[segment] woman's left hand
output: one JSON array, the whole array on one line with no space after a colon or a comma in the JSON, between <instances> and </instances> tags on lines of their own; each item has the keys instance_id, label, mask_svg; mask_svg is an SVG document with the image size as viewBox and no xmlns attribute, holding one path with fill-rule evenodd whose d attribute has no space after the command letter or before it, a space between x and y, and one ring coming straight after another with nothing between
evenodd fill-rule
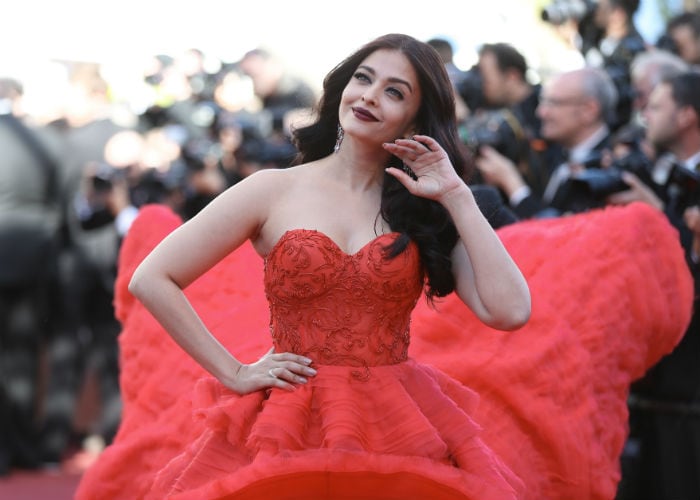
<instances>
[{"instance_id":1,"label":"woman's left hand","mask_svg":"<svg viewBox=\"0 0 700 500\"><path fill-rule=\"evenodd\" d=\"M398 139L391 143L384 143L384 149L396 156L415 174L415 178L408 173L398 168L388 168L387 172L396 178L414 195L438 201L447 194L466 185L455 170L447 154L437 141L428 136L416 135L411 139Z\"/></svg>"}]
</instances>

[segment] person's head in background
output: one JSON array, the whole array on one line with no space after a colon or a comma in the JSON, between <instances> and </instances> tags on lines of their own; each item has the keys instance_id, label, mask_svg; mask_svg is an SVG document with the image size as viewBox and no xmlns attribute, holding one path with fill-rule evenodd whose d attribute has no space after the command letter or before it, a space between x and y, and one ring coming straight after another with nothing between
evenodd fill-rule
<instances>
[{"instance_id":1,"label":"person's head in background","mask_svg":"<svg viewBox=\"0 0 700 500\"><path fill-rule=\"evenodd\" d=\"M490 107L510 107L522 101L532 92L532 88L527 79L527 63L523 55L511 45L506 43L484 44L479 52L478 67L481 75L483 96Z\"/></svg>"},{"instance_id":2,"label":"person's head in background","mask_svg":"<svg viewBox=\"0 0 700 500\"><path fill-rule=\"evenodd\" d=\"M700 91L700 72L690 71L673 76L659 83L651 93L648 104L643 113L646 126L646 138L660 151L668 151L674 154L679 160L685 160L700 152Z\"/></svg>"},{"instance_id":3,"label":"person's head in background","mask_svg":"<svg viewBox=\"0 0 700 500\"><path fill-rule=\"evenodd\" d=\"M447 39L443 38L435 37L435 38L428 39L426 43L435 49L439 55L444 64L448 64L453 63L454 54L454 50L452 45Z\"/></svg>"},{"instance_id":4,"label":"person's head in background","mask_svg":"<svg viewBox=\"0 0 700 500\"><path fill-rule=\"evenodd\" d=\"M460 122L467 118L470 112L468 107L461 94L462 85L466 77L467 73L456 65L454 61L454 47L451 41L445 38L435 37L426 41L427 44L434 48L440 57L444 64L455 92L455 101L457 118Z\"/></svg>"},{"instance_id":5,"label":"person's head in background","mask_svg":"<svg viewBox=\"0 0 700 500\"><path fill-rule=\"evenodd\" d=\"M563 73L552 78L544 85L537 112L542 121L542 134L544 138L555 142L566 148L573 148L592 136L595 132L614 122L617 102L617 91L613 82L603 69L588 67Z\"/></svg>"},{"instance_id":6,"label":"person's head in background","mask_svg":"<svg viewBox=\"0 0 700 500\"><path fill-rule=\"evenodd\" d=\"M700 65L700 12L684 12L672 18L667 25L666 33L673 42L674 47L680 57L687 63L693 65Z\"/></svg>"},{"instance_id":7,"label":"person's head in background","mask_svg":"<svg viewBox=\"0 0 700 500\"><path fill-rule=\"evenodd\" d=\"M688 70L688 66L683 59L672 53L664 50L652 49L636 56L631 65L631 80L635 93L634 108L637 113L641 112L647 105L649 96L655 86L665 79Z\"/></svg>"},{"instance_id":8,"label":"person's head in background","mask_svg":"<svg viewBox=\"0 0 700 500\"><path fill-rule=\"evenodd\" d=\"M627 34L634 26L633 18L639 7L640 0L598 0L594 14L594 22L596 26L602 30L606 36L617 38L621 38Z\"/></svg>"},{"instance_id":9,"label":"person's head in background","mask_svg":"<svg viewBox=\"0 0 700 500\"><path fill-rule=\"evenodd\" d=\"M260 48L256 48L251 50L244 55L240 62L240 67L244 73L252 79L256 95L263 98L275 92L285 70L283 65L273 53L266 49Z\"/></svg>"}]
</instances>

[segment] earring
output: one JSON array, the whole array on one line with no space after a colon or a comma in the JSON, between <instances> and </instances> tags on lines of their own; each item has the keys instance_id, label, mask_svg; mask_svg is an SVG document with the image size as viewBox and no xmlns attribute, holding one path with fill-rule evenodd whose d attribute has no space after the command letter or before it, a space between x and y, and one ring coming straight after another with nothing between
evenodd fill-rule
<instances>
[{"instance_id":1,"label":"earring","mask_svg":"<svg viewBox=\"0 0 700 500\"><path fill-rule=\"evenodd\" d=\"M339 124L338 123L337 132L337 137L336 142L333 149L334 153L337 153L343 140L344 136L344 131L341 125Z\"/></svg>"}]
</instances>

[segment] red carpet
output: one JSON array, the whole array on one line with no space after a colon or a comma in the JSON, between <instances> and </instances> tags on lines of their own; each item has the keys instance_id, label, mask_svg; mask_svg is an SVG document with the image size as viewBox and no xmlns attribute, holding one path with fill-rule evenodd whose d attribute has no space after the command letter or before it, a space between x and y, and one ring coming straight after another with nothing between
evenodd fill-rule
<instances>
[{"instance_id":1,"label":"red carpet","mask_svg":"<svg viewBox=\"0 0 700 500\"><path fill-rule=\"evenodd\" d=\"M44 471L38 472L16 471L5 477L0 477L0 499L7 500L73 500L81 476L76 474L67 474L56 471Z\"/></svg>"}]
</instances>

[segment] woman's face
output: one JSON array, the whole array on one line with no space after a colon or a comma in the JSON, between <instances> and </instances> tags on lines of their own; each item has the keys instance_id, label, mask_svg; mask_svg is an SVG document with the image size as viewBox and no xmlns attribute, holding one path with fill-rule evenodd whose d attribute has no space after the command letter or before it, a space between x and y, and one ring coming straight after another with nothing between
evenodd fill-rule
<instances>
[{"instance_id":1,"label":"woman's face","mask_svg":"<svg viewBox=\"0 0 700 500\"><path fill-rule=\"evenodd\" d=\"M400 137L406 137L416 132L414 122L421 103L421 94L416 73L406 56L397 50L380 49L368 56L358 67L342 93L339 113L339 119L346 135L360 140L371 141L379 144L392 141Z\"/></svg>"}]
</instances>

